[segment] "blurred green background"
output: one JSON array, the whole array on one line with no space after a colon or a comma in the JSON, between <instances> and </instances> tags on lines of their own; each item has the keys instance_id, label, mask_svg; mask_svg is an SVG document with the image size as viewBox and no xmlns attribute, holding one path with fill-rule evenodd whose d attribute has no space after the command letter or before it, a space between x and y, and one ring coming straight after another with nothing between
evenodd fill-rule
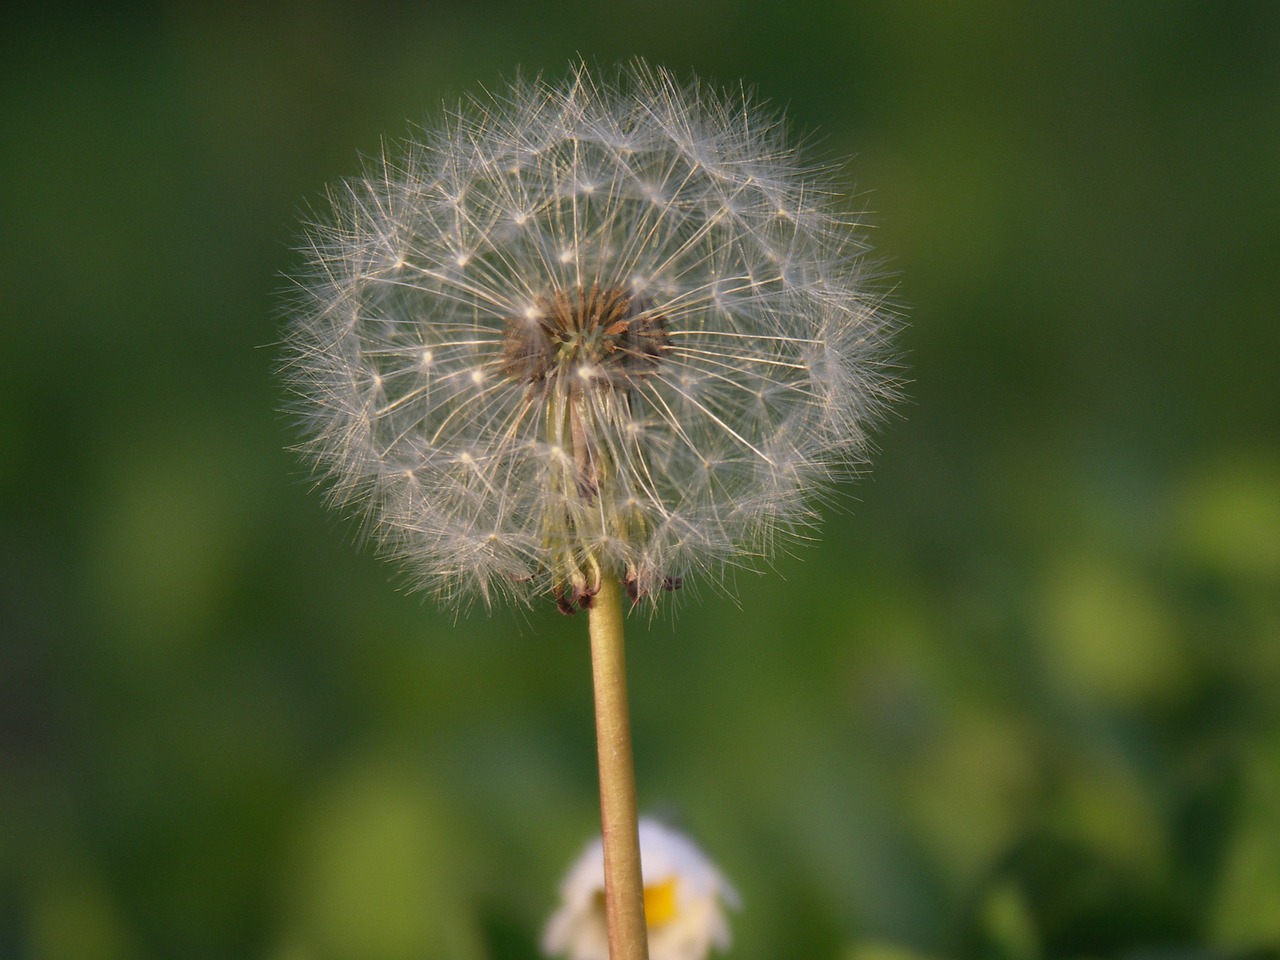
<instances>
[{"instance_id":1,"label":"blurred green background","mask_svg":"<svg viewBox=\"0 0 1280 960\"><path fill-rule=\"evenodd\" d=\"M560 618L551 603L458 618L397 589L395 576L309 488L278 406L279 298L302 205L446 98L525 68L560 75L577 53L604 63L637 55L734 86L744 78L849 167L912 322L901 338L912 382L902 416L882 431L874 470L827 519L818 542L721 592L684 591L672 614L631 620L632 708L642 806L674 815L741 890L734 958L1175 958L1280 956L1280 31L1280 4L1267 2L895 3L640 2L352 4L288 0L274 4L182 2L124 9L45 4L7 18L0 49L0 957L39 960L182 957L317 960L531 958L563 871L598 825L585 620Z\"/></svg>"}]
</instances>

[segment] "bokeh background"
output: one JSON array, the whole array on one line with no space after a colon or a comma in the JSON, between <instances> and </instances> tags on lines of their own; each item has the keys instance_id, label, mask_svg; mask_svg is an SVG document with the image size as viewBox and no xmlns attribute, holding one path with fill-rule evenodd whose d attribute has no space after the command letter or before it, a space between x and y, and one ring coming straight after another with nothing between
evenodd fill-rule
<instances>
[{"instance_id":1,"label":"bokeh background","mask_svg":"<svg viewBox=\"0 0 1280 960\"><path fill-rule=\"evenodd\" d=\"M286 0L269 4L176 2L141 8L45 3L5 17L0 67L0 957L45 960L185 957L341 960L531 958L562 873L597 827L586 623L559 617L551 603L456 618L411 595L310 489L279 408L279 296L303 205L447 98L523 69L561 75L576 54L604 63L637 55L732 86L745 78L849 170L912 320L902 337L911 399L881 434L873 476L847 490L816 541L722 593L692 590L654 621L631 620L632 708L642 806L686 828L740 888L734 958L1262 958L1280 953L1280 4L1245 2L641 2L349 4Z\"/></svg>"}]
</instances>

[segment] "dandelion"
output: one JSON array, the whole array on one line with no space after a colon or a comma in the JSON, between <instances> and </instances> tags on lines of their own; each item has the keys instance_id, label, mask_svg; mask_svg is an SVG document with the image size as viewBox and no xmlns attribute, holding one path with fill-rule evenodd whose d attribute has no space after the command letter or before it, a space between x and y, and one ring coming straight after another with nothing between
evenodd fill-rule
<instances>
[{"instance_id":1,"label":"dandelion","mask_svg":"<svg viewBox=\"0 0 1280 960\"><path fill-rule=\"evenodd\" d=\"M689 838L654 820L639 820L639 838L643 870L643 897L651 960L705 960L713 948L727 950L731 940L724 908L739 906L738 894L703 852ZM544 953L573 960L609 960L604 901L603 849L600 838L591 843L568 872L561 889L561 904L546 926L542 944Z\"/></svg>"},{"instance_id":2,"label":"dandelion","mask_svg":"<svg viewBox=\"0 0 1280 960\"><path fill-rule=\"evenodd\" d=\"M869 427L894 392L886 344L894 319L869 275L859 220L841 210L828 171L807 162L788 145L781 119L743 94L726 94L636 62L603 81L580 63L563 84L529 79L469 99L334 189L308 235L289 324L287 372L312 458L335 503L362 511L371 537L447 603L550 595L565 613L589 607L611 936L619 937L615 958L643 956L643 925L622 645L621 591L637 602L766 555L778 536L794 536L815 519L811 498L836 472L862 463Z\"/></svg>"},{"instance_id":3,"label":"dandelion","mask_svg":"<svg viewBox=\"0 0 1280 960\"><path fill-rule=\"evenodd\" d=\"M858 222L838 209L825 176L786 147L780 120L742 97L730 97L637 63L606 86L581 65L563 86L532 80L470 101L330 193L332 210L310 229L307 264L292 311L290 376L313 456L337 503L361 505L376 541L407 563L419 584L453 600L552 593L565 611L588 605L606 576L617 576L636 599L764 554L776 533L793 533L813 519L809 495L834 469L860 460L868 426L893 388L883 350L890 319L878 291L866 282Z\"/></svg>"}]
</instances>

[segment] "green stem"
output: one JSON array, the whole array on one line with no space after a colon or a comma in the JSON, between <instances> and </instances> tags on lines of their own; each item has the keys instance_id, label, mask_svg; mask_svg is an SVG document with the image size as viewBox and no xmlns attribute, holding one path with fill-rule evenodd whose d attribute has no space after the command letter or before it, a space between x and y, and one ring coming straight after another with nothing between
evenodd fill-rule
<instances>
[{"instance_id":1,"label":"green stem","mask_svg":"<svg viewBox=\"0 0 1280 960\"><path fill-rule=\"evenodd\" d=\"M628 714L621 591L617 579L605 574L590 609L589 622L594 688L604 861L605 891L610 960L648 960L636 806L636 793Z\"/></svg>"}]
</instances>

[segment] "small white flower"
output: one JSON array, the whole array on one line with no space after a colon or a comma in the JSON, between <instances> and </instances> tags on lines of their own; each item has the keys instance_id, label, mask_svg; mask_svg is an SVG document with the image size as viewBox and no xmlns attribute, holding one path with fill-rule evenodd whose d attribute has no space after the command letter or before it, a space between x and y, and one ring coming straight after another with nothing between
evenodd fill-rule
<instances>
[{"instance_id":1,"label":"small white flower","mask_svg":"<svg viewBox=\"0 0 1280 960\"><path fill-rule=\"evenodd\" d=\"M895 389L885 347L894 320L864 264L865 230L836 200L830 176L789 147L779 118L742 94L724 94L636 62L605 83L580 64L564 84L528 80L472 99L335 189L309 232L289 334L289 375L314 459L338 504L360 506L382 547L407 561L422 584L449 598L550 591L566 612L589 604L605 575L623 581L633 598L678 587L686 576L765 556L777 535L795 535L815 518L810 497L837 469L863 460L869 426Z\"/></svg>"},{"instance_id":2,"label":"small white flower","mask_svg":"<svg viewBox=\"0 0 1280 960\"><path fill-rule=\"evenodd\" d=\"M705 960L713 947L724 951L731 943L724 907L739 907L739 896L702 851L685 836L651 819L640 819L639 834L650 960ZM602 841L596 838L571 868L561 887L562 904L549 921L541 944L546 954L574 960L609 960L605 909Z\"/></svg>"}]
</instances>

